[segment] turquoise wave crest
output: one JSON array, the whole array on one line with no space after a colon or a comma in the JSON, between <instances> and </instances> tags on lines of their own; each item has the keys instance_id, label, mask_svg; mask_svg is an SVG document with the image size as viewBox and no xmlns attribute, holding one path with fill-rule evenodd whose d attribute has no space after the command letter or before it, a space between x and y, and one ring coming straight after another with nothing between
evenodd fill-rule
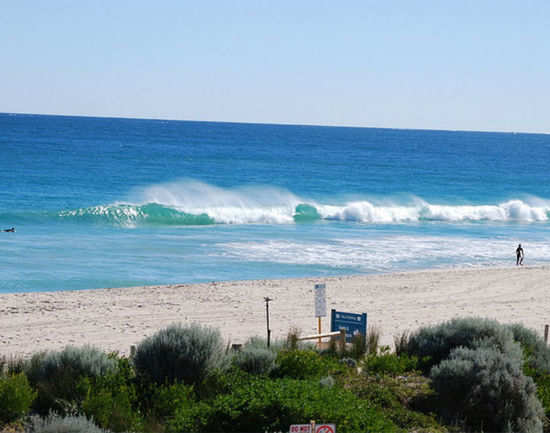
<instances>
[{"instance_id":1,"label":"turquoise wave crest","mask_svg":"<svg viewBox=\"0 0 550 433\"><path fill-rule=\"evenodd\" d=\"M67 221L77 222L100 223L123 226L155 225L158 226L170 226L211 225L216 223L213 219L205 213L197 214L192 214L179 211L173 208L153 203L140 205L123 204L102 206L95 206L73 210L63 211L57 214L57 219Z\"/></svg>"}]
</instances>

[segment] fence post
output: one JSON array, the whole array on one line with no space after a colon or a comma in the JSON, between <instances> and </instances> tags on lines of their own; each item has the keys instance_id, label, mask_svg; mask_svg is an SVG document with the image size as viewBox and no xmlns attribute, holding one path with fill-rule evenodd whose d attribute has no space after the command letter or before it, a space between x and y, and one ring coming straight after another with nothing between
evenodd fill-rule
<instances>
[{"instance_id":1,"label":"fence post","mask_svg":"<svg viewBox=\"0 0 550 433\"><path fill-rule=\"evenodd\" d=\"M343 327L341 330L340 328L340 347L342 354L345 350L346 340L346 331Z\"/></svg>"}]
</instances>

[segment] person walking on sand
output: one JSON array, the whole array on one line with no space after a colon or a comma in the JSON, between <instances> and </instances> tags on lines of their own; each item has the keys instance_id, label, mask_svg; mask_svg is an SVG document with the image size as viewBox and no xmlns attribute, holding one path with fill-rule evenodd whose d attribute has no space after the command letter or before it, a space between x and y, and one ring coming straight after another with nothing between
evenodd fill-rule
<instances>
[{"instance_id":1,"label":"person walking on sand","mask_svg":"<svg viewBox=\"0 0 550 433\"><path fill-rule=\"evenodd\" d=\"M523 248L522 248L521 244L518 244L518 246L516 250L516 258L517 256L516 264L517 266L523 264L524 254Z\"/></svg>"}]
</instances>

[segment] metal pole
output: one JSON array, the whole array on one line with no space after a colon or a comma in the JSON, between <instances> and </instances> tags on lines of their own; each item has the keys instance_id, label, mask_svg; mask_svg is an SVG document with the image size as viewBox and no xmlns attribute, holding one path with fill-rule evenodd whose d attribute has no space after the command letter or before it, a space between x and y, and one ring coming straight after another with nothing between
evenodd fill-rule
<instances>
[{"instance_id":1,"label":"metal pole","mask_svg":"<svg viewBox=\"0 0 550 433\"><path fill-rule=\"evenodd\" d=\"M544 339L546 345L548 341L549 328L549 325L547 324L545 325L544 334Z\"/></svg>"},{"instance_id":2,"label":"metal pole","mask_svg":"<svg viewBox=\"0 0 550 433\"><path fill-rule=\"evenodd\" d=\"M265 297L264 299L266 303L266 313L267 333L267 346L269 349L270 345L270 339L271 331L269 325L269 303L272 299L268 298L270 297Z\"/></svg>"}]
</instances>

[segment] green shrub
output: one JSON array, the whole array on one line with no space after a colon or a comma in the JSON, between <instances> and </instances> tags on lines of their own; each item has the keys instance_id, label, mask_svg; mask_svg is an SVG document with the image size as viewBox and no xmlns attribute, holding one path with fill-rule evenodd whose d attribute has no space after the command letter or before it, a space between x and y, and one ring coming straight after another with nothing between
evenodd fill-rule
<instances>
[{"instance_id":1,"label":"green shrub","mask_svg":"<svg viewBox=\"0 0 550 433\"><path fill-rule=\"evenodd\" d=\"M351 348L347 352L351 358L358 360L362 358L366 354L367 350L367 340L365 336L359 333L353 336L351 343Z\"/></svg>"},{"instance_id":2,"label":"green shrub","mask_svg":"<svg viewBox=\"0 0 550 433\"><path fill-rule=\"evenodd\" d=\"M0 378L0 425L16 421L27 414L36 395L30 386L26 376L22 373L12 375L8 375Z\"/></svg>"},{"instance_id":3,"label":"green shrub","mask_svg":"<svg viewBox=\"0 0 550 433\"><path fill-rule=\"evenodd\" d=\"M454 348L460 347L477 348L481 343L498 347L501 351L516 350L513 346L513 333L504 326L493 320L477 318L460 318L429 327L422 328L410 336L407 348L407 353L412 356L416 356L420 359L430 359L425 366L425 371L429 371L432 366L439 364L442 360L446 359Z\"/></svg>"},{"instance_id":4,"label":"green shrub","mask_svg":"<svg viewBox=\"0 0 550 433\"><path fill-rule=\"evenodd\" d=\"M36 383L56 375L62 370L70 370L75 377L97 377L114 371L116 367L116 361L112 359L105 353L99 349L89 346L78 347L68 346L61 351L41 353L33 356L31 363L31 367L28 372L30 381Z\"/></svg>"},{"instance_id":5,"label":"green shrub","mask_svg":"<svg viewBox=\"0 0 550 433\"><path fill-rule=\"evenodd\" d=\"M416 373L410 373L402 377L360 375L350 376L345 376L343 386L359 398L367 401L376 407L381 408L386 416L394 423L408 432L423 432L427 433L448 432L445 428L438 423L434 416L419 412L411 409L412 406L417 406L421 401L423 410L428 413L433 412L433 405L430 401L434 392L430 387L428 379Z\"/></svg>"},{"instance_id":6,"label":"green shrub","mask_svg":"<svg viewBox=\"0 0 550 433\"><path fill-rule=\"evenodd\" d=\"M369 354L376 354L378 350L381 335L380 330L379 328L375 326L370 326L368 332L367 331L366 343L367 349Z\"/></svg>"},{"instance_id":7,"label":"green shrub","mask_svg":"<svg viewBox=\"0 0 550 433\"><path fill-rule=\"evenodd\" d=\"M386 354L374 355L369 355L364 362L364 371L368 374L377 374L400 375L417 369L419 364L416 356L410 357L408 355L404 354L400 356L394 353L384 353Z\"/></svg>"},{"instance_id":8,"label":"green shrub","mask_svg":"<svg viewBox=\"0 0 550 433\"><path fill-rule=\"evenodd\" d=\"M448 358L432 369L431 376L434 388L439 394L440 412L448 421L462 423L469 429L476 431L505 431L521 433L534 432L542 432L542 408L536 396L536 388L532 380L523 374L521 368L521 359L502 352L496 347L482 347L475 349L461 347L453 350Z\"/></svg>"},{"instance_id":9,"label":"green shrub","mask_svg":"<svg viewBox=\"0 0 550 433\"><path fill-rule=\"evenodd\" d=\"M297 328L291 328L288 333L287 336L287 341L286 345L289 350L297 350L298 348L299 341L298 340L300 332Z\"/></svg>"},{"instance_id":10,"label":"green shrub","mask_svg":"<svg viewBox=\"0 0 550 433\"><path fill-rule=\"evenodd\" d=\"M539 374L535 373L534 374L532 370L528 370L533 374L528 376L534 380L536 386L537 392L537 396L543 407L545 414L546 418L546 422L544 430L549 432L550 428L550 374L545 373Z\"/></svg>"},{"instance_id":11,"label":"green shrub","mask_svg":"<svg viewBox=\"0 0 550 433\"><path fill-rule=\"evenodd\" d=\"M539 335L535 332L527 328L520 324L514 324L512 325L508 325L508 329L512 332L514 340L520 343L525 355L527 366L531 369L535 370L540 374L550 374L550 349Z\"/></svg>"},{"instance_id":12,"label":"green shrub","mask_svg":"<svg viewBox=\"0 0 550 433\"><path fill-rule=\"evenodd\" d=\"M350 392L338 387L322 387L317 380L303 380L287 379L273 380L263 377L252 377L250 381L243 386L235 388L232 393L219 395L208 404L202 402L177 410L174 419L168 423L168 432L210 432L214 431L235 432L271 432L288 431L290 424L307 423L314 418L319 422L328 422L335 423L340 433L373 431L380 432L389 432L400 431L397 427L367 401L359 399Z\"/></svg>"},{"instance_id":13,"label":"green shrub","mask_svg":"<svg viewBox=\"0 0 550 433\"><path fill-rule=\"evenodd\" d=\"M252 374L269 374L273 369L275 365L275 360L277 356L277 351L274 347L267 348L267 344L262 339L256 338L252 338L243 346L241 350L234 355L232 363L242 370Z\"/></svg>"},{"instance_id":14,"label":"green shrub","mask_svg":"<svg viewBox=\"0 0 550 433\"><path fill-rule=\"evenodd\" d=\"M223 342L219 330L201 326L196 324L188 325L175 324L159 331L139 344L134 357L134 362L137 372L158 384L168 384L181 381L187 384L194 384L199 383L210 373L217 368L225 367L227 359Z\"/></svg>"},{"instance_id":15,"label":"green shrub","mask_svg":"<svg viewBox=\"0 0 550 433\"><path fill-rule=\"evenodd\" d=\"M192 406L195 400L194 394L192 386L179 383L166 385L156 387L152 393L150 413L155 419L161 422L165 422L169 419L173 418L177 410Z\"/></svg>"},{"instance_id":16,"label":"green shrub","mask_svg":"<svg viewBox=\"0 0 550 433\"><path fill-rule=\"evenodd\" d=\"M98 427L84 416L71 416L63 417L56 414L52 414L44 418L37 416L32 416L25 431L29 433L109 433L109 432Z\"/></svg>"},{"instance_id":17,"label":"green shrub","mask_svg":"<svg viewBox=\"0 0 550 433\"><path fill-rule=\"evenodd\" d=\"M33 407L40 415L47 415L51 410L64 414L72 412L78 407L84 397L83 390L78 387L81 377L95 378L113 372L118 364L106 354L98 349L88 346L80 348L69 346L58 352L46 352L35 354L25 368L29 381L39 391Z\"/></svg>"},{"instance_id":18,"label":"green shrub","mask_svg":"<svg viewBox=\"0 0 550 433\"><path fill-rule=\"evenodd\" d=\"M334 372L341 372L346 371L347 367L333 358L321 356L318 352L310 350L289 350L279 352L277 356L275 369L272 372L272 376L282 378L282 377L298 379L315 378L320 378Z\"/></svg>"},{"instance_id":19,"label":"green shrub","mask_svg":"<svg viewBox=\"0 0 550 433\"><path fill-rule=\"evenodd\" d=\"M257 336L253 336L247 340L243 346L243 348L267 348L272 351L276 353L280 351L288 348L288 341L281 339L271 339L269 349L267 346L267 339L262 337ZM299 342L298 347L307 346L307 344L302 344L302 342Z\"/></svg>"},{"instance_id":20,"label":"green shrub","mask_svg":"<svg viewBox=\"0 0 550 433\"><path fill-rule=\"evenodd\" d=\"M133 370L127 358L118 358L118 367L116 371L96 378L92 381L86 377L82 378L79 388L85 390L85 397L82 403L82 410L89 418L93 418L100 427L116 432L140 430L144 422L138 410L138 398Z\"/></svg>"},{"instance_id":21,"label":"green shrub","mask_svg":"<svg viewBox=\"0 0 550 433\"><path fill-rule=\"evenodd\" d=\"M0 377L1 377L7 374L12 375L24 372L24 368L25 362L23 358L21 358L10 356L11 357L2 356L0 359Z\"/></svg>"},{"instance_id":22,"label":"green shrub","mask_svg":"<svg viewBox=\"0 0 550 433\"><path fill-rule=\"evenodd\" d=\"M396 336L394 336L394 340L395 352L398 356L407 352L407 347L409 343L409 332L406 330L400 334Z\"/></svg>"}]
</instances>

